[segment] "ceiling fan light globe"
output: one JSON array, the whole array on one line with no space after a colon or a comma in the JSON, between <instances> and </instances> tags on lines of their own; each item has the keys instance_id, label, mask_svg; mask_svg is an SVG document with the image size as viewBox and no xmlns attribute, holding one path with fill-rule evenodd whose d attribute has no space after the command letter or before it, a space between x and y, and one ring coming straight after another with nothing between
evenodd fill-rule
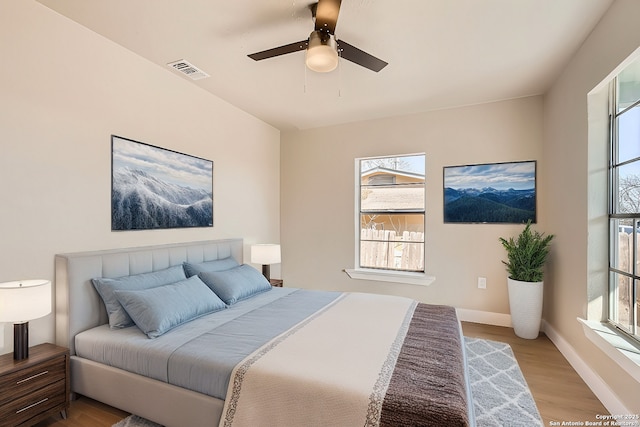
<instances>
[{"instance_id":1,"label":"ceiling fan light globe","mask_svg":"<svg viewBox=\"0 0 640 427\"><path fill-rule=\"evenodd\" d=\"M333 71L338 66L338 56L336 51L332 51L329 46L322 46L311 49L309 49L306 54L306 66L313 71L325 73Z\"/></svg>"},{"instance_id":2,"label":"ceiling fan light globe","mask_svg":"<svg viewBox=\"0 0 640 427\"><path fill-rule=\"evenodd\" d=\"M305 57L305 63L307 67L313 71L324 73L333 71L338 66L338 54L335 40L333 36L321 35L319 31L315 31L310 34L309 43Z\"/></svg>"}]
</instances>

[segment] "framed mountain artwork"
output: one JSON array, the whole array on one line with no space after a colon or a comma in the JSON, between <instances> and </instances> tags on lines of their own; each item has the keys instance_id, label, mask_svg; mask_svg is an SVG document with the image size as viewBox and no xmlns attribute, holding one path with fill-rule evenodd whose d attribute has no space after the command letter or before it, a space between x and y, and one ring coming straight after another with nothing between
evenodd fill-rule
<instances>
[{"instance_id":1,"label":"framed mountain artwork","mask_svg":"<svg viewBox=\"0 0 640 427\"><path fill-rule=\"evenodd\" d=\"M112 231L162 229L213 226L213 162L208 160L112 135L112 180L111 197Z\"/></svg>"},{"instance_id":2,"label":"framed mountain artwork","mask_svg":"<svg viewBox=\"0 0 640 427\"><path fill-rule=\"evenodd\" d=\"M443 173L444 191L444 223L517 223L536 222L536 161L522 161L519 162L482 164L444 167Z\"/></svg>"}]
</instances>

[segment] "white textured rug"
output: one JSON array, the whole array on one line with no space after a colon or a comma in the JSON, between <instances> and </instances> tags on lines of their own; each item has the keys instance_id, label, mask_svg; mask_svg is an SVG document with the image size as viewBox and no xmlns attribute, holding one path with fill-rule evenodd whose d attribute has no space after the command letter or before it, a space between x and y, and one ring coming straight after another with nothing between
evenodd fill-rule
<instances>
[{"instance_id":1,"label":"white textured rug","mask_svg":"<svg viewBox=\"0 0 640 427\"><path fill-rule=\"evenodd\" d=\"M476 338L465 337L471 387L474 403L474 407L477 427L495 427L499 426L518 427L531 427L543 425L539 413L527 384L511 349L508 344ZM112 427L163 427L157 424L132 414Z\"/></svg>"},{"instance_id":2,"label":"white textured rug","mask_svg":"<svg viewBox=\"0 0 640 427\"><path fill-rule=\"evenodd\" d=\"M531 393L512 351L508 344L481 339L465 337L471 386L477 427L492 427L496 426L523 427L542 426L543 424Z\"/></svg>"}]
</instances>

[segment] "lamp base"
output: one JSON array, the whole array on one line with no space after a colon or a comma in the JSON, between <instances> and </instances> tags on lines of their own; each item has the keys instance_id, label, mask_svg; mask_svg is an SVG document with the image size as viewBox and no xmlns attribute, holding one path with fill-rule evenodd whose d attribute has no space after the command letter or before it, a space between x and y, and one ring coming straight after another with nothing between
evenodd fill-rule
<instances>
[{"instance_id":1,"label":"lamp base","mask_svg":"<svg viewBox=\"0 0 640 427\"><path fill-rule=\"evenodd\" d=\"M270 265L268 264L263 264L262 267L262 273L269 282L270 279Z\"/></svg>"},{"instance_id":2,"label":"lamp base","mask_svg":"<svg viewBox=\"0 0 640 427\"><path fill-rule=\"evenodd\" d=\"M29 348L28 326L28 322L23 322L25 323L14 324L14 360L22 360L28 358Z\"/></svg>"}]
</instances>

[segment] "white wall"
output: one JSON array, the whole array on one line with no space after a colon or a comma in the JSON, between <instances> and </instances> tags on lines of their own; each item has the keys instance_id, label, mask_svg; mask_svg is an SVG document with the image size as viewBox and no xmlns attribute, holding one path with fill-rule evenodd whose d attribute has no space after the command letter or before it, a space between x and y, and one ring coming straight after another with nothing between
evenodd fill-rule
<instances>
[{"instance_id":1,"label":"white wall","mask_svg":"<svg viewBox=\"0 0 640 427\"><path fill-rule=\"evenodd\" d=\"M544 191L546 198L544 208L549 230L558 235L554 245L555 257L549 268L545 299L545 320L557 333L563 337L594 373L604 381L609 389L604 391L612 394L631 411L640 413L640 385L616 365L586 338L576 317L587 318L588 303L594 304L599 292L593 288L599 283L606 288L606 275L599 271L600 267L587 262L590 257L603 252L602 245L606 245L606 230L597 214L604 211L593 204L601 202L603 188L596 182L607 174L593 166L594 157L590 159L588 148L591 143L591 157L597 153L587 131L589 126L587 94L635 50L640 46L640 27L637 22L640 12L640 2L633 0L616 0L544 98L544 151L545 166L542 172L545 177ZM588 188L589 182L598 187ZM597 311L592 306L590 312Z\"/></svg>"},{"instance_id":2,"label":"white wall","mask_svg":"<svg viewBox=\"0 0 640 427\"><path fill-rule=\"evenodd\" d=\"M279 242L279 131L200 89L191 82L147 61L31 0L3 0L0 4L0 171L0 282L30 278L53 279L54 254L59 253L243 236L246 245L257 242ZM121 232L110 232L110 134L125 137L214 161L214 228ZM50 316L30 322L31 344L53 340L54 318ZM6 324L0 329L0 354L12 351L12 327Z\"/></svg>"},{"instance_id":3,"label":"white wall","mask_svg":"<svg viewBox=\"0 0 640 427\"><path fill-rule=\"evenodd\" d=\"M528 160L538 160L538 168L542 167L542 97L529 97L520 99L304 131L283 134L281 145L281 213L282 217L281 234L283 257L282 274L287 285L309 288L347 290L405 295L422 301L502 314L509 312L505 270L501 260L506 258L498 237L516 235L523 226L494 224L443 224L443 166ZM427 211L426 216L426 272L436 277L436 282L429 287L350 279L341 269L354 267L354 194L355 172L354 159L359 157L416 153L426 152ZM487 290L477 289L477 276L487 277ZM538 228L544 230L544 215L538 214ZM544 201L538 200L539 209Z\"/></svg>"}]
</instances>

